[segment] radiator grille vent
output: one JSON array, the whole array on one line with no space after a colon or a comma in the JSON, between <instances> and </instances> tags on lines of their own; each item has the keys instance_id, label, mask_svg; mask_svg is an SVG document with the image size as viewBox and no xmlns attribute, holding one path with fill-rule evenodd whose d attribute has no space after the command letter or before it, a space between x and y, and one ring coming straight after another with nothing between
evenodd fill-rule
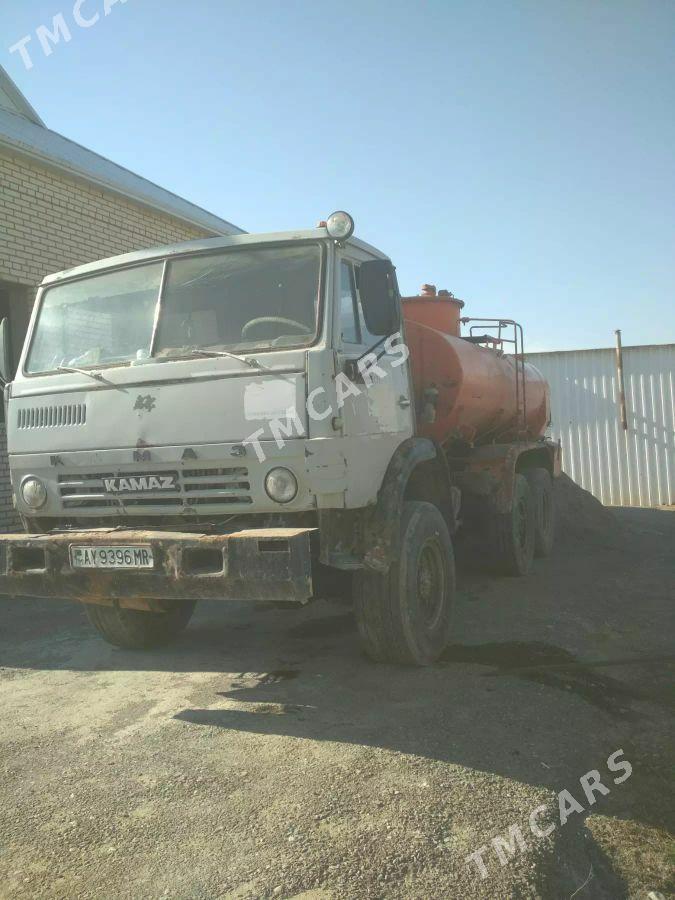
<instances>
[{"instance_id":1,"label":"radiator grille vent","mask_svg":"<svg viewBox=\"0 0 675 900\"><path fill-rule=\"evenodd\" d=\"M86 421L86 404L81 403L77 404L71 404L35 407L23 408L18 410L17 419L17 428L24 429L75 426L84 425Z\"/></svg>"},{"instance_id":2,"label":"radiator grille vent","mask_svg":"<svg viewBox=\"0 0 675 900\"><path fill-rule=\"evenodd\" d=\"M112 508L130 511L139 508L149 511L154 507L157 511L180 513L191 507L211 507L214 511L219 508L252 503L248 469L244 467L223 467L185 470L181 471L154 469L147 471L125 470L101 472L69 473L58 474L59 491L64 509L83 509L104 511ZM145 487L136 491L136 486L147 481L150 474L175 477L175 489L169 491ZM114 483L120 476L124 478L131 489L121 493L109 492L106 485L111 479Z\"/></svg>"}]
</instances>

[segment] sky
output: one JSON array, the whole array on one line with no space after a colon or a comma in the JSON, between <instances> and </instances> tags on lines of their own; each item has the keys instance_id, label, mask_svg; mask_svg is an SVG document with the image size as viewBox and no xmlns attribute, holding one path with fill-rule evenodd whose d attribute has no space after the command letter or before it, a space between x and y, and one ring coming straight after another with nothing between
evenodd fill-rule
<instances>
[{"instance_id":1,"label":"sky","mask_svg":"<svg viewBox=\"0 0 675 900\"><path fill-rule=\"evenodd\" d=\"M675 4L669 0L493 0L489 2L350 0L332 4L293 0L80 0L80 15L95 24L85 28L74 22L75 0L0 0L0 62L51 128L253 233L310 227L336 209L347 209L355 218L357 235L387 253L396 265L402 294L412 294L427 281L466 300L466 315L514 317L524 325L526 351L612 346L616 327L622 329L624 345L675 342ZM35 32L61 12L72 35L45 57ZM31 69L9 48L30 34Z\"/></svg>"}]
</instances>

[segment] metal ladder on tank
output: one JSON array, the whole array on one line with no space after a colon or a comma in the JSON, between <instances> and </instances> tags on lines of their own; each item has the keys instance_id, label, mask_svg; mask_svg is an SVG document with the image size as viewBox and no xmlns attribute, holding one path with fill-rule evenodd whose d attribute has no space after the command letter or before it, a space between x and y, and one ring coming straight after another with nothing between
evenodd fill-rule
<instances>
[{"instance_id":1,"label":"metal ladder on tank","mask_svg":"<svg viewBox=\"0 0 675 900\"><path fill-rule=\"evenodd\" d=\"M519 423L518 433L521 440L527 440L528 436L525 379L524 335L522 326L516 320L500 318L461 317L461 323L465 325L471 323L469 330L469 340L476 344L492 344L494 349L501 349L504 353L504 346L509 345L513 347L513 354L516 373L515 385L516 395L516 406ZM496 331L496 334L476 334L480 330L487 330ZM498 435L494 435L493 442L497 441Z\"/></svg>"}]
</instances>

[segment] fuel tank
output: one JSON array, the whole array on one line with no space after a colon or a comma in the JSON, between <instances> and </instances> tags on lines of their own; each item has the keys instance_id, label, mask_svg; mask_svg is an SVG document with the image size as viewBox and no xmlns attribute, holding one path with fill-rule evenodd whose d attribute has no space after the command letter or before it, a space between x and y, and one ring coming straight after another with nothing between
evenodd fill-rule
<instances>
[{"instance_id":1,"label":"fuel tank","mask_svg":"<svg viewBox=\"0 0 675 900\"><path fill-rule=\"evenodd\" d=\"M549 388L543 376L532 364L524 364L524 404L521 379L517 375L515 357L505 353L499 344L476 344L461 336L460 311L464 303L447 292L436 292L432 285L423 285L420 296L403 298L403 310L417 413L417 433L445 444L457 441L478 444L535 439L543 435L549 421Z\"/></svg>"}]
</instances>

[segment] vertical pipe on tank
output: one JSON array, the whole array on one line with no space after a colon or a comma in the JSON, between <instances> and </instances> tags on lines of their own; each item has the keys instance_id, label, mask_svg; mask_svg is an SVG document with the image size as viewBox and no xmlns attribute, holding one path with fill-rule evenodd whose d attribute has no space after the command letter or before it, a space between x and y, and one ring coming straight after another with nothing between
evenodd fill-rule
<instances>
[{"instance_id":1,"label":"vertical pipe on tank","mask_svg":"<svg viewBox=\"0 0 675 900\"><path fill-rule=\"evenodd\" d=\"M623 362L621 333L621 329L615 330L616 340L616 363L619 399L620 413L620 419L623 430L627 430L627 416L625 395L624 382Z\"/></svg>"}]
</instances>

